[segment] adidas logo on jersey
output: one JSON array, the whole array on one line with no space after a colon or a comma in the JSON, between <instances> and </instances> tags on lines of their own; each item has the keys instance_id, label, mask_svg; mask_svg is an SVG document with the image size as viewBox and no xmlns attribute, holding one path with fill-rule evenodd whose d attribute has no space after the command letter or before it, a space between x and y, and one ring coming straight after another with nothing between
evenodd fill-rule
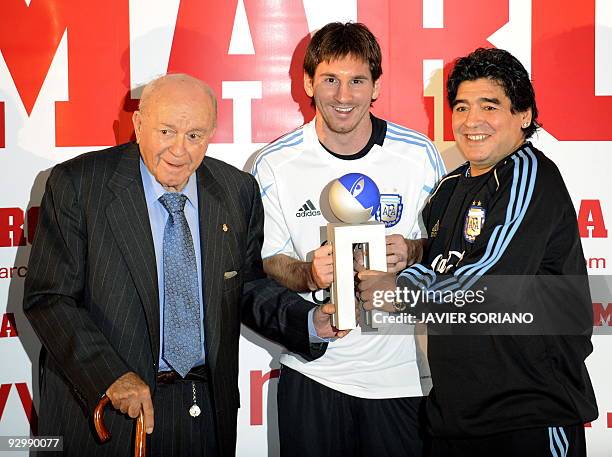
<instances>
[{"instance_id":1,"label":"adidas logo on jersey","mask_svg":"<svg viewBox=\"0 0 612 457\"><path fill-rule=\"evenodd\" d=\"M317 216L321 214L321 211L317 209L311 201L310 199L306 201L306 203L300 207L296 213L296 217L304 217Z\"/></svg>"}]
</instances>

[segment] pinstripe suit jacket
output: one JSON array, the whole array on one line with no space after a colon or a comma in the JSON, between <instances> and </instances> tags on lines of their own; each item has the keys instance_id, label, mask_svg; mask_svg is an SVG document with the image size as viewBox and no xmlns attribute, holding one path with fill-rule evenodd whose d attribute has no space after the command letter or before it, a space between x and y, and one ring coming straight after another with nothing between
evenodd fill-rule
<instances>
[{"instance_id":1,"label":"pinstripe suit jacket","mask_svg":"<svg viewBox=\"0 0 612 457\"><path fill-rule=\"evenodd\" d=\"M40 434L63 435L67 455L130 455L133 422L119 413L107 411L106 421L113 437L109 444L96 444L91 425L91 414L102 394L120 376L128 371L135 371L148 383L154 395L159 349L159 306L155 253L139 168L138 146L131 143L84 155L56 166L49 177L41 206L37 233L32 248L25 287L24 310L44 346L41 368ZM312 305L264 276L260 257L263 223L263 214L258 186L251 176L215 159L205 158L197 172L205 311L206 360L210 370L220 455L235 454L236 420L239 397L237 383L240 322L253 326L264 335L309 358L321 355L323 347L313 348L308 341L307 314ZM238 275L224 280L224 272L236 270Z\"/></svg>"}]
</instances>

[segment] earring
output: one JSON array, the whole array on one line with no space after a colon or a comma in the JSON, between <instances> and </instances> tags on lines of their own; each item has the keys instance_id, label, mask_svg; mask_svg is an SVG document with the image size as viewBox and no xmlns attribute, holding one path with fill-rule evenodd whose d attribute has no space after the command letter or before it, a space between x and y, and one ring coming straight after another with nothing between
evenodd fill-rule
<instances>
[{"instance_id":1,"label":"earring","mask_svg":"<svg viewBox=\"0 0 612 457\"><path fill-rule=\"evenodd\" d=\"M522 128L527 128L530 124L527 122L526 122L522 124Z\"/></svg>"}]
</instances>

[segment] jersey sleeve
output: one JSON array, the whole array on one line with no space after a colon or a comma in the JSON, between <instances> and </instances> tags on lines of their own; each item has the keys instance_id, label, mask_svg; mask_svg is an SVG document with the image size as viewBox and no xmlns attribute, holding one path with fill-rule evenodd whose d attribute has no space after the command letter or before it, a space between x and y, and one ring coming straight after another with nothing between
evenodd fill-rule
<instances>
[{"instance_id":1,"label":"jersey sleeve","mask_svg":"<svg viewBox=\"0 0 612 457\"><path fill-rule=\"evenodd\" d=\"M283 254L297 258L287 223L283 213L278 191L278 185L275 174L262 153L254 162L251 172L256 179L259 185L264 209L264 240L262 250L262 258L266 258L279 254Z\"/></svg>"},{"instance_id":2,"label":"jersey sleeve","mask_svg":"<svg viewBox=\"0 0 612 457\"><path fill-rule=\"evenodd\" d=\"M499 188L489 208L484 225L471 250L466 251L459 265L441 273L428 266L421 264L413 265L398 276L398 286L422 287L428 290L446 290L469 289L482 275L534 275L542 273L555 274L581 274L584 270L575 262L583 255L575 219L570 215L574 212L571 200L559 173L555 166L540 161L532 151L526 150L517 156L512 157L513 165L507 168L499 178ZM546 267L550 271L541 271Z\"/></svg>"}]
</instances>

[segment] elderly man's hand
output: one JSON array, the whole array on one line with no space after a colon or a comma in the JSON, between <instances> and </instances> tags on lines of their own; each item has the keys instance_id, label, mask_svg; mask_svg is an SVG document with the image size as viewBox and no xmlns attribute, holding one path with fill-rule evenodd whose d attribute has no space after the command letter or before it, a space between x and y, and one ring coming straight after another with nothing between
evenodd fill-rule
<instances>
[{"instance_id":1,"label":"elderly man's hand","mask_svg":"<svg viewBox=\"0 0 612 457\"><path fill-rule=\"evenodd\" d=\"M351 331L349 330L340 330L333 326L331 319L336 310L334 305L330 303L317 307L314 313L313 321L317 334L320 338L342 338Z\"/></svg>"},{"instance_id":2,"label":"elderly man's hand","mask_svg":"<svg viewBox=\"0 0 612 457\"><path fill-rule=\"evenodd\" d=\"M149 434L153 433L154 421L154 413L150 390L148 385L134 372L127 372L116 380L106 391L106 395L111 401L114 408L131 417L136 419L142 409L144 415L145 430Z\"/></svg>"},{"instance_id":3,"label":"elderly man's hand","mask_svg":"<svg viewBox=\"0 0 612 457\"><path fill-rule=\"evenodd\" d=\"M359 280L358 287L360 302L365 310L377 309L389 312L395 312L394 302L396 285L396 277L394 273L388 273L371 270L364 270L357 275Z\"/></svg>"}]
</instances>

